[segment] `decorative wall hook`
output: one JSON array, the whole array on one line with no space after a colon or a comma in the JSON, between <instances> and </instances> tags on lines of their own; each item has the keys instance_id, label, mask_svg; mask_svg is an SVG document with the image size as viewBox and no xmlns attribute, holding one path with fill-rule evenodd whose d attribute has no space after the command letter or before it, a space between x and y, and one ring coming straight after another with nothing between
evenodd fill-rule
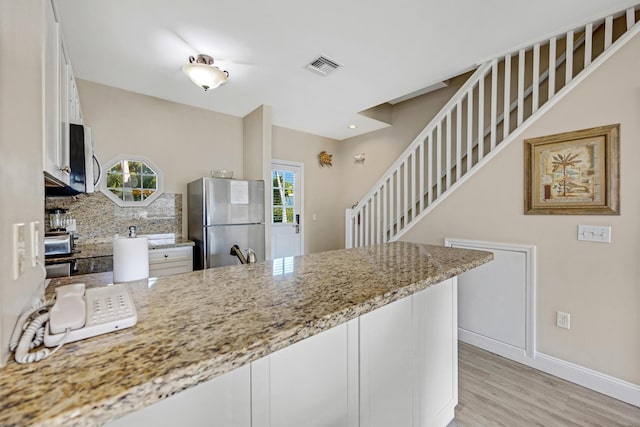
<instances>
[{"instance_id":1,"label":"decorative wall hook","mask_svg":"<svg viewBox=\"0 0 640 427\"><path fill-rule=\"evenodd\" d=\"M364 164L365 160L365 153L358 153L353 155L354 163L357 164Z\"/></svg>"}]
</instances>

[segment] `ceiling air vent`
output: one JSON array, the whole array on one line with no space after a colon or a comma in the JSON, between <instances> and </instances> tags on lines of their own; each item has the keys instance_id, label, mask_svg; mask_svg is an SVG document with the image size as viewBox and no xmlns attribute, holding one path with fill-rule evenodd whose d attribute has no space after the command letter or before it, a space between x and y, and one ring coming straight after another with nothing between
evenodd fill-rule
<instances>
[{"instance_id":1,"label":"ceiling air vent","mask_svg":"<svg viewBox=\"0 0 640 427\"><path fill-rule=\"evenodd\" d=\"M305 67L305 68L318 74L324 77L328 75L339 68L340 66L339 64L323 56L320 56Z\"/></svg>"}]
</instances>

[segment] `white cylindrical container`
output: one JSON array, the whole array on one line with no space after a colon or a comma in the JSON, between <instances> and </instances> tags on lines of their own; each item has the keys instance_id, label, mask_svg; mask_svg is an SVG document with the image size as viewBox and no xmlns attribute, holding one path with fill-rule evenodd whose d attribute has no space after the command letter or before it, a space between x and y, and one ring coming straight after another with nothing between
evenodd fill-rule
<instances>
[{"instance_id":1,"label":"white cylindrical container","mask_svg":"<svg viewBox=\"0 0 640 427\"><path fill-rule=\"evenodd\" d=\"M116 235L114 238L113 253L113 279L114 283L127 282L137 280L149 278L149 262L148 241L147 237L125 237Z\"/></svg>"}]
</instances>

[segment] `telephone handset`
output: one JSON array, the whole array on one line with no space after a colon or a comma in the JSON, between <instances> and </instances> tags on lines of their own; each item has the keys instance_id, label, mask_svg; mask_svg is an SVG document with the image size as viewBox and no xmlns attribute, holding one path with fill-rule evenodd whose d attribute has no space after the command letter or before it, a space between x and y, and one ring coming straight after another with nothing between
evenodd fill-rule
<instances>
[{"instance_id":1,"label":"telephone handset","mask_svg":"<svg viewBox=\"0 0 640 427\"><path fill-rule=\"evenodd\" d=\"M18 363L28 363L41 360L58 350L63 344L134 326L137 322L137 314L130 295L126 287L120 284L86 289L83 283L57 287L55 300L39 304L22 315L11 338L10 349L15 351L15 358ZM44 349L34 352L29 351L43 343L47 347L57 347L53 350Z\"/></svg>"}]
</instances>

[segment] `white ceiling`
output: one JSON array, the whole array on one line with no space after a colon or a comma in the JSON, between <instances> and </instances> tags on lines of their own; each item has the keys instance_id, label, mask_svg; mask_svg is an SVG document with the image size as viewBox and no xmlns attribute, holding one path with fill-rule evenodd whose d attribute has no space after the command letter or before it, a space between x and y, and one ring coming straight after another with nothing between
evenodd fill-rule
<instances>
[{"instance_id":1,"label":"white ceiling","mask_svg":"<svg viewBox=\"0 0 640 427\"><path fill-rule=\"evenodd\" d=\"M394 0L326 0L321 2L298 0L55 0L72 66L77 77L136 92L241 117L263 104L273 106L273 124L340 140L384 127L384 123L362 116L358 112L421 89L458 74L491 57L636 4L638 0ZM192 83L181 70L189 55L211 54L219 67L231 73L227 84L206 93ZM321 53L341 64L342 68L327 77L321 77L303 68ZM350 123L358 124L358 129L348 129Z\"/></svg>"}]
</instances>

